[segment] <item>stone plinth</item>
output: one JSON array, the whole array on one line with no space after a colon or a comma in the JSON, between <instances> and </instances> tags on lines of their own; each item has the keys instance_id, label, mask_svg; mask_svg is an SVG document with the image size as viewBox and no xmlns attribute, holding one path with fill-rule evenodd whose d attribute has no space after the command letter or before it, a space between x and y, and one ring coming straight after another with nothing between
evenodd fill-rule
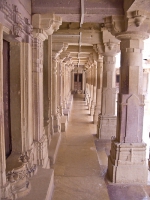
<instances>
[{"instance_id":1,"label":"stone plinth","mask_svg":"<svg viewBox=\"0 0 150 200\"><path fill-rule=\"evenodd\" d=\"M30 193L26 196L23 198L20 199L23 200L34 200L32 199L41 200L50 200L52 198L54 186L54 170L52 169L44 169L41 167L39 167L38 172L31 181L32 189Z\"/></svg>"},{"instance_id":2,"label":"stone plinth","mask_svg":"<svg viewBox=\"0 0 150 200\"><path fill-rule=\"evenodd\" d=\"M114 183L139 183L137 182L143 183L143 184L147 182L148 170L147 171L148 168L146 164L146 159L145 155L146 151L146 144L142 143L120 143L112 141L111 148L111 153L108 159L108 169L107 174L110 181Z\"/></svg>"},{"instance_id":3,"label":"stone plinth","mask_svg":"<svg viewBox=\"0 0 150 200\"><path fill-rule=\"evenodd\" d=\"M65 132L67 127L67 117L65 116L61 116L61 132Z\"/></svg>"},{"instance_id":4,"label":"stone plinth","mask_svg":"<svg viewBox=\"0 0 150 200\"><path fill-rule=\"evenodd\" d=\"M99 139L111 139L111 137L116 135L116 116L105 116L99 115L99 119L97 127L97 135Z\"/></svg>"},{"instance_id":5,"label":"stone plinth","mask_svg":"<svg viewBox=\"0 0 150 200\"><path fill-rule=\"evenodd\" d=\"M69 119L70 114L69 109L64 109L63 112L64 116L68 117L67 118L68 121Z\"/></svg>"}]
</instances>

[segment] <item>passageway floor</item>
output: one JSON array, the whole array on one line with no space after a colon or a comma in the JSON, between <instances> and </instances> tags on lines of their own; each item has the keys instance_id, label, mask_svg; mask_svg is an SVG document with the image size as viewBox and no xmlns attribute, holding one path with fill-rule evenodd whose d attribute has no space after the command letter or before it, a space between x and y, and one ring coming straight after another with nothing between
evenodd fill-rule
<instances>
[{"instance_id":1,"label":"passageway floor","mask_svg":"<svg viewBox=\"0 0 150 200\"><path fill-rule=\"evenodd\" d=\"M144 200L149 199L148 194L149 186L133 185L117 185L109 184L105 178L107 167L107 161L110 149L110 140L105 140L101 141L96 138L96 125L93 124L91 116L85 101L84 100L84 95L75 95L74 98L72 109L69 120L67 130L65 133L62 133L62 139L56 160L56 161L53 167L54 169L54 191L52 200L117 200Z\"/></svg>"}]
</instances>

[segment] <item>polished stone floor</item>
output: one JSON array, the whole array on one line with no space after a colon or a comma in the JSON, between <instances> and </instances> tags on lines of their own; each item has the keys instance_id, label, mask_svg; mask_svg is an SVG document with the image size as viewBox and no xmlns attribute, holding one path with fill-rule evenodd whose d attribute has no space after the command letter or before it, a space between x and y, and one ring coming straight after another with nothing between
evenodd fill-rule
<instances>
[{"instance_id":1,"label":"polished stone floor","mask_svg":"<svg viewBox=\"0 0 150 200\"><path fill-rule=\"evenodd\" d=\"M146 200L150 199L149 195L150 193L150 189L149 185L145 186L137 185L114 185L109 183L105 178L107 167L107 158L109 154L110 148L110 141L105 140L101 141L96 139L96 126L92 122L92 118L85 102L83 95L75 95L69 120L67 131L64 133L62 133L62 139L60 147L54 167L55 173L55 185L54 192L52 200L117 200Z\"/></svg>"}]
</instances>

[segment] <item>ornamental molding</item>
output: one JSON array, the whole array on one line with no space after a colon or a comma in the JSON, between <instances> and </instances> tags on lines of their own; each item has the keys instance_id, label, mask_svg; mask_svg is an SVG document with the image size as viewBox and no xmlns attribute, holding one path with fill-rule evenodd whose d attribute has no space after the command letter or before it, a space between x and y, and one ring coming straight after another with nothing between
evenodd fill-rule
<instances>
[{"instance_id":1,"label":"ornamental molding","mask_svg":"<svg viewBox=\"0 0 150 200\"><path fill-rule=\"evenodd\" d=\"M26 42L31 42L33 27L29 19L22 16L22 15L19 11L17 5L9 4L8 4L7 0L1 0L0 3L0 13L2 13L2 15L0 14L1 15L0 20L5 27L7 27L3 30L5 31L5 29L9 29L10 30L9 32L16 40ZM8 32L9 31L5 32L8 33Z\"/></svg>"}]
</instances>

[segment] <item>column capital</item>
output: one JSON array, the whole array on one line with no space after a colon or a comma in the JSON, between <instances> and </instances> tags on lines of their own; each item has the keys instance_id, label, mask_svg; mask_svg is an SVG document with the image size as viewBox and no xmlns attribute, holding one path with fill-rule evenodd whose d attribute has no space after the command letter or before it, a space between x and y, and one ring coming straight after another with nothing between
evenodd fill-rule
<instances>
[{"instance_id":1,"label":"column capital","mask_svg":"<svg viewBox=\"0 0 150 200\"><path fill-rule=\"evenodd\" d=\"M106 56L113 56L119 52L120 50L120 41L117 39L104 27L105 28L101 28L102 42L102 43L97 44L93 46L94 49L98 54Z\"/></svg>"},{"instance_id":2,"label":"column capital","mask_svg":"<svg viewBox=\"0 0 150 200\"><path fill-rule=\"evenodd\" d=\"M116 38L120 40L125 39L146 39L150 36L148 34L150 30L150 22L149 17L150 19L150 13L146 12L142 10L134 10L136 11L128 12L127 11L126 15L116 16L112 16L104 18L104 22L105 26L112 34L116 36Z\"/></svg>"},{"instance_id":3,"label":"column capital","mask_svg":"<svg viewBox=\"0 0 150 200\"><path fill-rule=\"evenodd\" d=\"M33 34L35 37L39 37L40 38L44 41L46 39L48 39L48 35L52 35L55 30L56 32L59 28L59 27L62 23L62 18L56 15L52 14L34 14L32 17L33 30Z\"/></svg>"},{"instance_id":4,"label":"column capital","mask_svg":"<svg viewBox=\"0 0 150 200\"><path fill-rule=\"evenodd\" d=\"M114 56L118 53L120 49L120 45L116 43L114 43L110 41L107 42L103 44L97 44L97 50L99 55L104 56Z\"/></svg>"}]
</instances>

